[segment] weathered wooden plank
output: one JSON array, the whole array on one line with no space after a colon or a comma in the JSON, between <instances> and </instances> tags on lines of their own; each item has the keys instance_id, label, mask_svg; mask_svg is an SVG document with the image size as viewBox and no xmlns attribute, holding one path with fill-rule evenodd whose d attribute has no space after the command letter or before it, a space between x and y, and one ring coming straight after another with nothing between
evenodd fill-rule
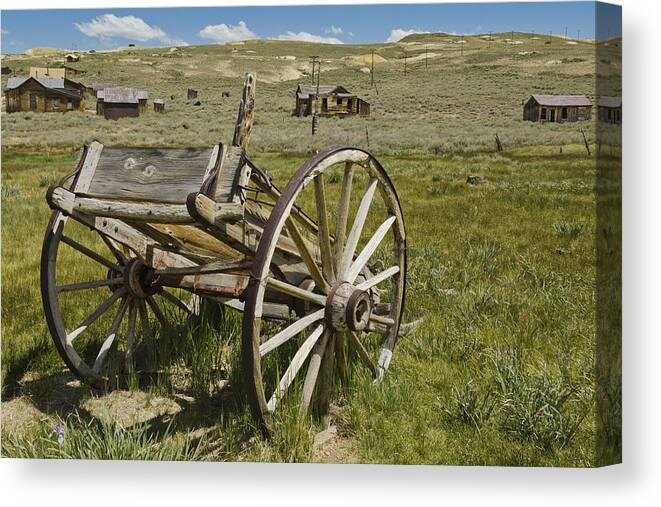
<instances>
[{"instance_id":1,"label":"weathered wooden plank","mask_svg":"<svg viewBox=\"0 0 661 507\"><path fill-rule=\"evenodd\" d=\"M209 166L216 163L211 156L218 153L218 149L195 149L119 148L105 148L98 162L97 169L88 189L75 192L91 196L144 201L153 201L165 203L185 203L188 194L199 191Z\"/></svg>"},{"instance_id":2,"label":"weathered wooden plank","mask_svg":"<svg viewBox=\"0 0 661 507\"><path fill-rule=\"evenodd\" d=\"M370 239L346 273L346 280L353 283L356 278L366 264L374 253L381 242L396 220L396 216L392 215L381 225Z\"/></svg>"},{"instance_id":3,"label":"weathered wooden plank","mask_svg":"<svg viewBox=\"0 0 661 507\"><path fill-rule=\"evenodd\" d=\"M213 200L218 203L223 203L232 202L233 198L236 193L239 180L240 171L244 163L244 153L242 148L237 146L231 146L226 149L225 158L217 175L214 187Z\"/></svg>"},{"instance_id":4,"label":"weathered wooden plank","mask_svg":"<svg viewBox=\"0 0 661 507\"><path fill-rule=\"evenodd\" d=\"M139 221L146 221L158 223L194 223L193 219L189 214L186 206L181 204L152 203L112 200L88 197L79 197L62 187L56 187L50 194L49 198L52 204L66 213L71 213L74 209L82 213L98 216Z\"/></svg>"},{"instance_id":5,"label":"weathered wooden plank","mask_svg":"<svg viewBox=\"0 0 661 507\"><path fill-rule=\"evenodd\" d=\"M98 163L105 146L97 141L93 141L88 147L86 153L85 160L76 180L74 192L86 193L88 189L97 169Z\"/></svg>"},{"instance_id":6,"label":"weathered wooden plank","mask_svg":"<svg viewBox=\"0 0 661 507\"><path fill-rule=\"evenodd\" d=\"M256 82L255 75L251 73L246 73L241 100L232 143L235 146L241 147L243 151L247 150L250 140L254 117L255 93L255 88Z\"/></svg>"},{"instance_id":7,"label":"weathered wooden plank","mask_svg":"<svg viewBox=\"0 0 661 507\"><path fill-rule=\"evenodd\" d=\"M343 272L345 276L350 266L363 229L378 182L377 178L372 178L369 185L362 198L352 227L346 242L342 260Z\"/></svg>"}]
</instances>

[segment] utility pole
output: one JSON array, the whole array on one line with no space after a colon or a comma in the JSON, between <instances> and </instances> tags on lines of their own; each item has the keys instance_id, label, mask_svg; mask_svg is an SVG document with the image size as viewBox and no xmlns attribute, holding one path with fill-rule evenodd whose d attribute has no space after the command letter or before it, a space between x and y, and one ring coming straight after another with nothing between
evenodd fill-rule
<instances>
[{"instance_id":1,"label":"utility pole","mask_svg":"<svg viewBox=\"0 0 661 507\"><path fill-rule=\"evenodd\" d=\"M489 47L488 45L489 49L491 47L492 37L492 31L490 31L489 34Z\"/></svg>"},{"instance_id":2,"label":"utility pole","mask_svg":"<svg viewBox=\"0 0 661 507\"><path fill-rule=\"evenodd\" d=\"M581 32L579 28L578 33L577 40L580 41L580 32Z\"/></svg>"},{"instance_id":3,"label":"utility pole","mask_svg":"<svg viewBox=\"0 0 661 507\"><path fill-rule=\"evenodd\" d=\"M319 97L320 75L320 60L318 56L312 56L313 74L314 77L315 73L315 66L316 68L316 85L313 117L312 118L312 135L316 135L315 134L317 130L318 118L318 103Z\"/></svg>"},{"instance_id":4,"label":"utility pole","mask_svg":"<svg viewBox=\"0 0 661 507\"><path fill-rule=\"evenodd\" d=\"M404 51L404 75L408 74L407 73L407 54L405 49Z\"/></svg>"},{"instance_id":5,"label":"utility pole","mask_svg":"<svg viewBox=\"0 0 661 507\"><path fill-rule=\"evenodd\" d=\"M374 87L374 50L372 50L371 53L371 70L370 74L371 78L371 87Z\"/></svg>"},{"instance_id":6,"label":"utility pole","mask_svg":"<svg viewBox=\"0 0 661 507\"><path fill-rule=\"evenodd\" d=\"M464 36L462 33L461 38L461 55L463 59L464 53Z\"/></svg>"},{"instance_id":7,"label":"utility pole","mask_svg":"<svg viewBox=\"0 0 661 507\"><path fill-rule=\"evenodd\" d=\"M312 81L313 86L315 83L315 68L318 62L319 56L315 55L311 56L310 55L310 60L312 67L312 75L311 73Z\"/></svg>"},{"instance_id":8,"label":"utility pole","mask_svg":"<svg viewBox=\"0 0 661 507\"><path fill-rule=\"evenodd\" d=\"M566 25L565 30L565 39L569 38L568 37L568 28Z\"/></svg>"},{"instance_id":9,"label":"utility pole","mask_svg":"<svg viewBox=\"0 0 661 507\"><path fill-rule=\"evenodd\" d=\"M425 45L425 69L429 68L428 67L428 45Z\"/></svg>"}]
</instances>

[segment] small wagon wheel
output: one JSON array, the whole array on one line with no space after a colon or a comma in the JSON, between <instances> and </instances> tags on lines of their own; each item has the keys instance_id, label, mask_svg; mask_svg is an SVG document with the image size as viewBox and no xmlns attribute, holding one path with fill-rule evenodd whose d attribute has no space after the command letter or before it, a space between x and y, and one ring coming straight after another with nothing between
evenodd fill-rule
<instances>
[{"instance_id":1,"label":"small wagon wheel","mask_svg":"<svg viewBox=\"0 0 661 507\"><path fill-rule=\"evenodd\" d=\"M157 337L160 330L176 328L177 324L183 322L200 307L197 298L184 291L165 289L151 282L149 268L125 246L55 210L48 224L43 244L41 260L41 286L42 300L49 330L59 353L71 371L82 380L99 388L112 372L124 373L134 367L134 356L140 345L149 346L149 341Z\"/></svg>"},{"instance_id":2,"label":"small wagon wheel","mask_svg":"<svg viewBox=\"0 0 661 507\"><path fill-rule=\"evenodd\" d=\"M348 345L357 363L369 369L379 381L388 368L397 339L404 303L406 262L406 248L403 216L394 187L380 163L365 151L354 148L337 148L319 154L303 165L290 181L277 201L260 240L245 300L242 358L247 392L253 415L267 433L271 430L271 416L283 400L297 390L300 412L307 413L316 394L317 407L323 416L328 409L334 371L346 376L345 362ZM283 281L275 255L276 243L285 236L296 244L308 275L302 282ZM265 303L276 298L289 298L297 314L296 320L278 325L264 320L262 310Z\"/></svg>"}]
</instances>

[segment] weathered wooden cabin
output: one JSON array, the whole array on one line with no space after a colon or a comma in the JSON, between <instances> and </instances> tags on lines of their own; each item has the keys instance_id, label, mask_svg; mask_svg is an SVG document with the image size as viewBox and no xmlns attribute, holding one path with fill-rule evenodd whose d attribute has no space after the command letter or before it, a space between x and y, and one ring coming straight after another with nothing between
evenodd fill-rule
<instances>
[{"instance_id":1,"label":"weathered wooden cabin","mask_svg":"<svg viewBox=\"0 0 661 507\"><path fill-rule=\"evenodd\" d=\"M12 73L12 69L11 68L6 66L2 66L0 71L2 75L7 75Z\"/></svg>"},{"instance_id":2,"label":"weathered wooden cabin","mask_svg":"<svg viewBox=\"0 0 661 507\"><path fill-rule=\"evenodd\" d=\"M597 99L597 106L598 120L604 122L619 125L622 123L622 100L621 96L616 97L614 96L599 96Z\"/></svg>"},{"instance_id":3,"label":"weathered wooden cabin","mask_svg":"<svg viewBox=\"0 0 661 507\"><path fill-rule=\"evenodd\" d=\"M365 101L344 87L337 85L325 85L319 86L318 93L317 113L321 116L341 116L357 114L360 115L370 115L370 107L369 103ZM295 103L294 116L306 116L314 113L315 109L314 104L317 91L317 87L312 85L300 85L299 83L295 93Z\"/></svg>"},{"instance_id":4,"label":"weathered wooden cabin","mask_svg":"<svg viewBox=\"0 0 661 507\"><path fill-rule=\"evenodd\" d=\"M592 103L585 95L534 95L524 104L523 119L527 121L542 122L555 122L559 123L589 120L591 116Z\"/></svg>"},{"instance_id":5,"label":"weathered wooden cabin","mask_svg":"<svg viewBox=\"0 0 661 507\"><path fill-rule=\"evenodd\" d=\"M7 86L5 91L6 99L6 109L8 113L21 111L48 112L62 112L78 110L84 110L83 94L85 87L79 83L75 83L66 79L23 77L8 78Z\"/></svg>"},{"instance_id":6,"label":"weathered wooden cabin","mask_svg":"<svg viewBox=\"0 0 661 507\"><path fill-rule=\"evenodd\" d=\"M157 112L161 113L165 111L165 104L163 99L154 99L153 103L154 107L154 111Z\"/></svg>"},{"instance_id":7,"label":"weathered wooden cabin","mask_svg":"<svg viewBox=\"0 0 661 507\"><path fill-rule=\"evenodd\" d=\"M187 91L187 99L190 100L197 98L198 94L197 90L190 88L188 88Z\"/></svg>"},{"instance_id":8,"label":"weathered wooden cabin","mask_svg":"<svg viewBox=\"0 0 661 507\"><path fill-rule=\"evenodd\" d=\"M123 117L138 117L140 113L138 95L138 91L132 88L122 87L112 87L97 91L97 114L102 115L107 119L116 120Z\"/></svg>"},{"instance_id":9,"label":"weathered wooden cabin","mask_svg":"<svg viewBox=\"0 0 661 507\"><path fill-rule=\"evenodd\" d=\"M148 95L148 92L140 90L137 90L137 95L139 107L139 112L142 113L146 112Z\"/></svg>"}]
</instances>

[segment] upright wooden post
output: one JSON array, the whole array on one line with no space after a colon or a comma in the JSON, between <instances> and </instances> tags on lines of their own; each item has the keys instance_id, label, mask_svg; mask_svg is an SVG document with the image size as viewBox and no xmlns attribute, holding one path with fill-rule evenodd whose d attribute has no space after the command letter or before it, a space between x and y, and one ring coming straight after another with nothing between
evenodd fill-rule
<instances>
[{"instance_id":1,"label":"upright wooden post","mask_svg":"<svg viewBox=\"0 0 661 507\"><path fill-rule=\"evenodd\" d=\"M582 128L580 131L583 137L584 142L585 146L588 156L591 156L591 152L587 138Z\"/></svg>"},{"instance_id":2,"label":"upright wooden post","mask_svg":"<svg viewBox=\"0 0 661 507\"><path fill-rule=\"evenodd\" d=\"M371 53L371 69L370 73L371 79L371 87L375 86L374 85L374 50L372 50Z\"/></svg>"}]
</instances>

